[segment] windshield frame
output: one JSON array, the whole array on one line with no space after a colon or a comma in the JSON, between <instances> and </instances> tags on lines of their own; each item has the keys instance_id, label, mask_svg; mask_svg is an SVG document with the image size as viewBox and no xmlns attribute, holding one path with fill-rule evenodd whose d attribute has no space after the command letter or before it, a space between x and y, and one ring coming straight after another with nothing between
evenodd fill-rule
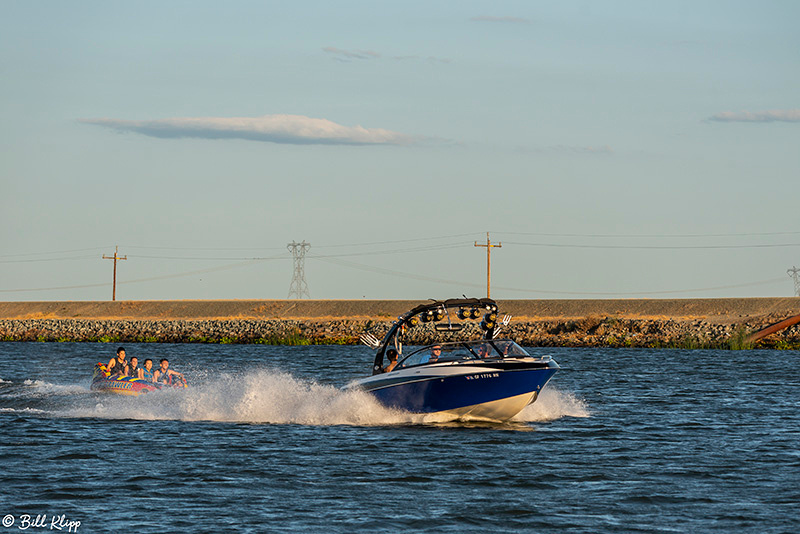
<instances>
[{"instance_id":1,"label":"windshield frame","mask_svg":"<svg viewBox=\"0 0 800 534\"><path fill-rule=\"evenodd\" d=\"M423 365L430 365L442 363L452 363L468 361L496 360L506 358L532 358L530 354L513 340L505 339L491 340L482 339L478 340L440 343L432 343L415 349L406 355L402 355L394 369L396 370ZM433 347L441 347L441 355L434 361L429 360ZM481 349L489 349L485 354Z\"/></svg>"}]
</instances>

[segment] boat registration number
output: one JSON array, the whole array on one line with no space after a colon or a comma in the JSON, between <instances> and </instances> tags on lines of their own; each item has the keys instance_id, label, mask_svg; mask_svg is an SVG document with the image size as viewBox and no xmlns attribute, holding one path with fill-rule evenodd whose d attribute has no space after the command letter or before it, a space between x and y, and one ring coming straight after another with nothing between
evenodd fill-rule
<instances>
[{"instance_id":1,"label":"boat registration number","mask_svg":"<svg viewBox=\"0 0 800 534\"><path fill-rule=\"evenodd\" d=\"M499 377L499 373L493 372L495 373L483 373L475 375L467 376L466 377L467 380L473 380L489 378L495 378Z\"/></svg>"}]
</instances>

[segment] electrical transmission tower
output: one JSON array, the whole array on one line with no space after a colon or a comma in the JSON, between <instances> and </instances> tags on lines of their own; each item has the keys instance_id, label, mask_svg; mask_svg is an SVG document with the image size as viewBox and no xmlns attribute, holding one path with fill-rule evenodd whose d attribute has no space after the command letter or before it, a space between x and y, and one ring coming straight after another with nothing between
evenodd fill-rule
<instances>
[{"instance_id":1,"label":"electrical transmission tower","mask_svg":"<svg viewBox=\"0 0 800 534\"><path fill-rule=\"evenodd\" d=\"M800 270L796 267L787 270L787 274L794 279L795 294L796 296L800 296Z\"/></svg>"},{"instance_id":2,"label":"electrical transmission tower","mask_svg":"<svg viewBox=\"0 0 800 534\"><path fill-rule=\"evenodd\" d=\"M299 243L294 241L287 245L288 250L292 252L294 263L294 271L292 280L290 285L288 297L290 299L294 298L298 299L307 298L311 299L308 287L305 279L304 270L304 262L306 251L311 247L310 243L303 242Z\"/></svg>"}]
</instances>

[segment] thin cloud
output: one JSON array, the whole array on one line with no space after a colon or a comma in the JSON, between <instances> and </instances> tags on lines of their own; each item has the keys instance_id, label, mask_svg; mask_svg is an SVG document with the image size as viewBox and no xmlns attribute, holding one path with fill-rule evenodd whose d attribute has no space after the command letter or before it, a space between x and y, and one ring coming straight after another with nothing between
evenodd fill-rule
<instances>
[{"instance_id":1,"label":"thin cloud","mask_svg":"<svg viewBox=\"0 0 800 534\"><path fill-rule=\"evenodd\" d=\"M530 20L525 18L509 16L498 16L483 15L472 17L470 20L474 22L507 23L518 24L530 24Z\"/></svg>"},{"instance_id":2,"label":"thin cloud","mask_svg":"<svg viewBox=\"0 0 800 534\"><path fill-rule=\"evenodd\" d=\"M322 49L325 52L333 56L335 60L343 62L350 62L353 60L375 60L384 59L381 53L369 50L346 50L330 46ZM450 59L431 56L424 57L417 55L390 56L390 59L400 61L414 60L419 61L426 61L434 63L451 63Z\"/></svg>"},{"instance_id":3,"label":"thin cloud","mask_svg":"<svg viewBox=\"0 0 800 534\"><path fill-rule=\"evenodd\" d=\"M566 150L570 150L574 152L588 154L613 154L614 150L608 145L602 145L600 146L592 146L570 147L558 147Z\"/></svg>"},{"instance_id":4,"label":"thin cloud","mask_svg":"<svg viewBox=\"0 0 800 534\"><path fill-rule=\"evenodd\" d=\"M223 118L211 117L189 118L177 118L137 121L110 118L88 119L78 119L82 123L102 126L121 132L130 132L158 138L242 139L273 143L306 145L311 144L334 145L409 145L423 140L424 138L376 128L365 128L361 126L344 126L328 120L296 115L266 115L259 117L239 117Z\"/></svg>"},{"instance_id":5,"label":"thin cloud","mask_svg":"<svg viewBox=\"0 0 800 534\"><path fill-rule=\"evenodd\" d=\"M708 120L719 122L800 122L800 109L790 109L786 110L772 110L756 112L750 112L746 111L740 112L723 112L712 116Z\"/></svg>"},{"instance_id":6,"label":"thin cloud","mask_svg":"<svg viewBox=\"0 0 800 534\"><path fill-rule=\"evenodd\" d=\"M381 57L381 54L377 52L369 50L346 50L330 46L323 48L323 51L332 55L338 60L343 61L349 61L354 59L365 60L377 59Z\"/></svg>"},{"instance_id":7,"label":"thin cloud","mask_svg":"<svg viewBox=\"0 0 800 534\"><path fill-rule=\"evenodd\" d=\"M524 153L547 154L562 154L585 155L609 155L614 154L614 150L609 145L587 146L555 145L544 147L519 147L517 151Z\"/></svg>"},{"instance_id":8,"label":"thin cloud","mask_svg":"<svg viewBox=\"0 0 800 534\"><path fill-rule=\"evenodd\" d=\"M451 63L451 60L446 58L441 58L433 56L424 57L415 55L411 55L409 56L393 56L391 59L399 61L406 61L410 60L427 61L433 63L441 63L446 64Z\"/></svg>"}]
</instances>

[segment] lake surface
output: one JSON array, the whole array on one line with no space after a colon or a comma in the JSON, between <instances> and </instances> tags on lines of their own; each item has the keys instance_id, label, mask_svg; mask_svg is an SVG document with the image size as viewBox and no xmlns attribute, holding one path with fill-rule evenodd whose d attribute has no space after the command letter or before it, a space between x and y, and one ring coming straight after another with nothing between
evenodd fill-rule
<instances>
[{"instance_id":1,"label":"lake surface","mask_svg":"<svg viewBox=\"0 0 800 534\"><path fill-rule=\"evenodd\" d=\"M81 532L465 532L738 532L781 533L800 532L800 353L793 351L757 351L590 349L528 349L535 354L551 354L562 367L535 402L508 424L444 422L383 409L364 393L339 391L350 380L369 374L372 356L366 347L125 344L129 356L171 359L171 367L185 372L192 388L134 397L106 397L88 391L93 363L110 360L116 347L108 344L0 343L0 532L76 531Z\"/></svg>"}]
</instances>

